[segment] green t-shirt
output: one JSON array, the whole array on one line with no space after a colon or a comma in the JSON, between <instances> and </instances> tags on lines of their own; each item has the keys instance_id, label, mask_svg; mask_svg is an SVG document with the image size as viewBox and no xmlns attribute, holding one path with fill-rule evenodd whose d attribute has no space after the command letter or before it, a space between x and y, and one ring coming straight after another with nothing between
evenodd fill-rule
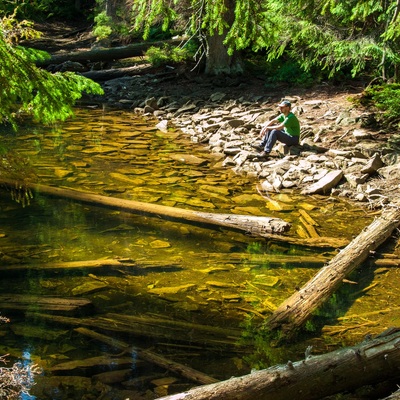
<instances>
[{"instance_id":1,"label":"green t-shirt","mask_svg":"<svg viewBox=\"0 0 400 400\"><path fill-rule=\"evenodd\" d=\"M286 118L284 114L278 115L280 116L276 119L280 122L284 124L284 129L286 133L287 133L291 136L300 136L300 124L296 116L291 112L290 112L287 116Z\"/></svg>"}]
</instances>

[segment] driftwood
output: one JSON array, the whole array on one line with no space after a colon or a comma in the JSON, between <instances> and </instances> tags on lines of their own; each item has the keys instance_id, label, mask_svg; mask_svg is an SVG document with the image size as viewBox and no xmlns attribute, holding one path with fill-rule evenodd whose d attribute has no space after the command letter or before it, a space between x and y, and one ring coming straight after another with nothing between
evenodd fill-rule
<instances>
[{"instance_id":1,"label":"driftwood","mask_svg":"<svg viewBox=\"0 0 400 400\"><path fill-rule=\"evenodd\" d=\"M58 311L56 312L70 313L88 311L92 308L92 304L90 300L86 299L68 298L62 298L46 296L23 295L19 294L0 294L0 310L26 311L51 312Z\"/></svg>"},{"instance_id":2,"label":"driftwood","mask_svg":"<svg viewBox=\"0 0 400 400\"><path fill-rule=\"evenodd\" d=\"M153 204L110 197L83 192L67 188L59 188L45 185L25 183L21 185L13 181L1 179L0 183L8 186L12 188L21 187L39 192L46 195L75 200L87 204L115 209L122 211L155 217L198 225L205 227L222 227L237 231L241 231L255 236L268 237L272 234L282 234L290 229L290 224L278 218L252 216L248 215L224 214L210 213Z\"/></svg>"},{"instance_id":3,"label":"driftwood","mask_svg":"<svg viewBox=\"0 0 400 400\"><path fill-rule=\"evenodd\" d=\"M340 392L353 390L366 385L372 385L390 379L398 377L400 372L400 333L397 332L388 336L384 335L355 346L316 356L307 356L304 360L276 366L267 369L254 372L250 374L209 385L197 387L182 393L159 398L159 400L253 400L285 400L289 399L304 400L320 399Z\"/></svg>"},{"instance_id":4,"label":"driftwood","mask_svg":"<svg viewBox=\"0 0 400 400\"><path fill-rule=\"evenodd\" d=\"M133 354L132 359L138 357L141 359L166 369L185 378L197 383L208 384L217 382L217 380L203 373L181 364L165 358L151 351L135 347L131 347L125 342L111 338L88 329L80 327L80 328L75 329L76 332L106 344L125 353Z\"/></svg>"},{"instance_id":5,"label":"driftwood","mask_svg":"<svg viewBox=\"0 0 400 400\"><path fill-rule=\"evenodd\" d=\"M376 219L355 238L346 248L341 251L309 281L297 292L281 304L265 322L265 327L271 330L278 329L282 329L287 337L292 335L296 329L302 326L311 315L313 311L324 303L342 283L346 276L367 259L371 252L390 237L393 231L400 223L400 208L394 207L383 211L382 215Z\"/></svg>"},{"instance_id":6,"label":"driftwood","mask_svg":"<svg viewBox=\"0 0 400 400\"><path fill-rule=\"evenodd\" d=\"M73 52L65 54L53 55L48 59L37 64L39 66L47 66L51 64L60 64L67 61L78 62L88 62L109 61L141 56L151 47L161 47L165 45L178 45L183 41L179 40L166 40L168 41L149 42L133 44L118 47L108 48L95 48L90 50Z\"/></svg>"}]
</instances>

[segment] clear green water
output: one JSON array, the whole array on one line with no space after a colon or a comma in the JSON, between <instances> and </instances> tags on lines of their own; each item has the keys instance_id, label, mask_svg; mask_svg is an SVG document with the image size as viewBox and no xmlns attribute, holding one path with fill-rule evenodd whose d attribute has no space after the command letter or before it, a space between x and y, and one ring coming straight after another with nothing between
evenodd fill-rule
<instances>
[{"instance_id":1,"label":"clear green water","mask_svg":"<svg viewBox=\"0 0 400 400\"><path fill-rule=\"evenodd\" d=\"M3 295L31 295L30 304L19 311L3 302L2 315L8 316L12 322L1 327L0 354L10 354L11 360L27 358L41 367L43 372L32 392L38 399L98 398L101 391L107 393L104 398L151 398L162 395L166 390L156 378L168 376L176 378L169 390L180 391L194 385L189 379L180 377L148 362L136 363L137 353L131 349L116 361L121 350L88 337L75 329L83 326L106 336L111 340L121 340L130 346L147 349L220 380L247 373L253 367L300 357L299 346L271 349L263 356L251 345L234 345L247 323L257 326L271 311L311 277L321 265L320 256L332 257L333 249L316 251L303 247L251 238L243 234L221 229L216 230L163 220L157 217L145 217L36 194L25 207L11 199L11 195L19 197L21 193L2 189L0 203L0 259L3 266L26 266L22 270L1 272L0 290ZM154 128L155 121L146 121L129 112L97 110L78 110L76 118L53 128L27 128L17 133L4 134L3 142L22 158L19 169L13 176L24 176L31 181L114 197L210 212L276 216L294 224L289 235L296 237L302 223L299 210L305 211L319 224L316 228L321 236L350 239L372 220L365 212L344 202L320 197L308 198L284 194L260 196L252 179L238 176L221 166L221 159L177 132L162 133ZM69 311L49 310L39 304L42 297L85 299L91 302L91 309ZM134 266L85 268L85 260L123 259ZM82 261L82 268L39 268L69 261ZM214 332L214 339L199 331L198 325L219 328L229 333ZM90 360L89 365L58 365L106 355L109 360ZM97 375L112 370L124 370L126 374L112 379ZM187 163L188 155L202 159ZM146 320L131 320L132 315Z\"/></svg>"}]
</instances>

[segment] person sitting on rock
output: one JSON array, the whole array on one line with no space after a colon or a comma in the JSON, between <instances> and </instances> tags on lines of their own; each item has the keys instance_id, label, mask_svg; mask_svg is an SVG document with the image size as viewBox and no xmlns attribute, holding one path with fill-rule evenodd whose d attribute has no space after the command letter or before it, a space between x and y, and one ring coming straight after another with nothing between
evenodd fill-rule
<instances>
[{"instance_id":1,"label":"person sitting on rock","mask_svg":"<svg viewBox=\"0 0 400 400\"><path fill-rule=\"evenodd\" d=\"M277 117L264 124L260 132L260 137L262 140L260 144L253 146L259 150L263 150L259 157L266 158L268 157L276 141L278 141L288 145L295 145L299 144L300 134L300 124L298 119L291 111L291 103L284 99L278 106L280 110L281 114Z\"/></svg>"}]
</instances>

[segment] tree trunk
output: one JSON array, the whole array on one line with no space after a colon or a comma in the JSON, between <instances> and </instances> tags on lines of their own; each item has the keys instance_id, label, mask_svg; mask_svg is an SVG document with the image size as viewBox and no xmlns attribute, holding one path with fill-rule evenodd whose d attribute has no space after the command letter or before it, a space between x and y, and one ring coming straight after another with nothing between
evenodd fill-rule
<instances>
[{"instance_id":1,"label":"tree trunk","mask_svg":"<svg viewBox=\"0 0 400 400\"><path fill-rule=\"evenodd\" d=\"M372 385L389 379L398 377L400 372L400 332L388 336L382 335L371 341L325 354L307 357L301 361L275 366L267 369L254 372L250 374L209 385L197 387L182 393L159 398L159 400L284 400L292 399L299 400L307 400L320 399L333 394L352 390L367 385Z\"/></svg>"},{"instance_id":2,"label":"tree trunk","mask_svg":"<svg viewBox=\"0 0 400 400\"><path fill-rule=\"evenodd\" d=\"M255 236L268 237L270 233L281 234L290 229L290 224L280 219L268 217L260 217L247 215L225 214L208 213L153 204L110 197L78 191L66 188L58 188L45 185L25 183L21 185L9 180L4 179L0 179L0 183L8 186L12 188L19 187L37 191L43 194L58 197L75 200L87 204L115 209L122 211L172 220L181 222L190 223L204 227L224 227L232 230L244 232Z\"/></svg>"},{"instance_id":3,"label":"tree trunk","mask_svg":"<svg viewBox=\"0 0 400 400\"><path fill-rule=\"evenodd\" d=\"M400 222L400 208L395 207L384 210L380 217L376 219L355 238L346 248L341 251L324 267L297 292L279 306L272 315L265 323L265 327L272 330L277 329L282 329L287 338L292 336L297 328L301 327L311 316L312 312L324 303L335 291L340 285L345 277L366 260L370 253L388 239L392 234L393 230L399 226Z\"/></svg>"},{"instance_id":4,"label":"tree trunk","mask_svg":"<svg viewBox=\"0 0 400 400\"><path fill-rule=\"evenodd\" d=\"M223 42L229 29L225 28L223 34L219 34L216 30L213 36L207 36L207 56L205 73L211 75L223 75L221 74L232 75L243 73L243 65L239 54L236 50L232 55L228 54L227 48ZM235 0L225 0L225 4L227 11L223 17L229 26L232 25L235 17L234 13L235 5Z\"/></svg>"},{"instance_id":5,"label":"tree trunk","mask_svg":"<svg viewBox=\"0 0 400 400\"><path fill-rule=\"evenodd\" d=\"M218 35L217 32L214 36L208 37L207 42L208 48L206 64L205 73L209 75L234 75L243 73L243 66L239 56L236 51L233 55L229 55L227 51L227 47L223 43L226 35Z\"/></svg>"}]
</instances>

